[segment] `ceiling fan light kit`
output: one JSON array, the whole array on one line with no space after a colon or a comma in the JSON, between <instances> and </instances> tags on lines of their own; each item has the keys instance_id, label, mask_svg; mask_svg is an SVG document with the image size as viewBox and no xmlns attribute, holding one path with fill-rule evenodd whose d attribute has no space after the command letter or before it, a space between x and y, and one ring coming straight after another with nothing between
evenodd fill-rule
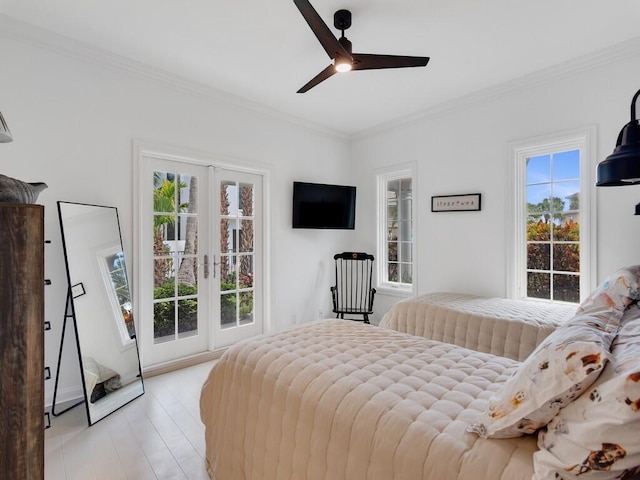
<instances>
[{"instance_id":1,"label":"ceiling fan light kit","mask_svg":"<svg viewBox=\"0 0 640 480\"><path fill-rule=\"evenodd\" d=\"M363 70L397 68L414 67L422 67L427 65L430 57L402 56L352 53L352 44L343 34L351 25L352 18L350 10L341 9L334 13L334 27L341 31L341 37L337 39L308 0L293 0L297 7L318 39L333 63L327 67L301 88L297 93L304 93L338 72L346 72L352 70Z\"/></svg>"},{"instance_id":2,"label":"ceiling fan light kit","mask_svg":"<svg viewBox=\"0 0 640 480\"><path fill-rule=\"evenodd\" d=\"M341 73L347 72L352 70L352 66L351 62L347 59L342 57L337 57L334 62L334 65L336 72Z\"/></svg>"}]
</instances>

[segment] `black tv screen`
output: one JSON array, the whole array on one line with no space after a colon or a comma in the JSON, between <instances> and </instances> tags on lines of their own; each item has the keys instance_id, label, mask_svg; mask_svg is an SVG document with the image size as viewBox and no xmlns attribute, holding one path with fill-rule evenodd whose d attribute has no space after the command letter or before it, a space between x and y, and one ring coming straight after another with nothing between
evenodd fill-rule
<instances>
[{"instance_id":1,"label":"black tv screen","mask_svg":"<svg viewBox=\"0 0 640 480\"><path fill-rule=\"evenodd\" d=\"M356 187L349 186L294 182L293 187L293 228L326 229L355 229L355 209Z\"/></svg>"}]
</instances>

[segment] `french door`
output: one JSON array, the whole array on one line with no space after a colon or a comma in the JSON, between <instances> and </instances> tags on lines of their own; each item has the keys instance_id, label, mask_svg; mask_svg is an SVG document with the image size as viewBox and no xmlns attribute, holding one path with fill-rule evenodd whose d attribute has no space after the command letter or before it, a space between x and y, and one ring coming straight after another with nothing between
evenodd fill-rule
<instances>
[{"instance_id":1,"label":"french door","mask_svg":"<svg viewBox=\"0 0 640 480\"><path fill-rule=\"evenodd\" d=\"M255 199L262 199L262 177L255 174L216 168L214 174L214 193L217 199L213 244L214 257L213 302L214 306L213 337L215 346L225 346L249 337L261 334L263 330L263 261L262 257L263 241L262 202Z\"/></svg>"},{"instance_id":2,"label":"french door","mask_svg":"<svg viewBox=\"0 0 640 480\"><path fill-rule=\"evenodd\" d=\"M243 172L149 154L141 156L139 189L140 233L139 291L138 295L141 355L143 366L155 365L212 350L261 333L263 328L262 175Z\"/></svg>"}]
</instances>

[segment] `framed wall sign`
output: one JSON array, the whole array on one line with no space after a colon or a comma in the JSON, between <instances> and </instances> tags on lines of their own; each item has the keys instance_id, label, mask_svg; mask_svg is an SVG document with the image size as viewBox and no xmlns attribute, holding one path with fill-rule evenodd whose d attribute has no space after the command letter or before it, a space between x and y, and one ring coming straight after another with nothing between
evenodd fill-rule
<instances>
[{"instance_id":1,"label":"framed wall sign","mask_svg":"<svg viewBox=\"0 0 640 480\"><path fill-rule=\"evenodd\" d=\"M469 211L481 211L481 193L474 193L472 194L453 195L435 196L431 196L431 212L437 212Z\"/></svg>"}]
</instances>

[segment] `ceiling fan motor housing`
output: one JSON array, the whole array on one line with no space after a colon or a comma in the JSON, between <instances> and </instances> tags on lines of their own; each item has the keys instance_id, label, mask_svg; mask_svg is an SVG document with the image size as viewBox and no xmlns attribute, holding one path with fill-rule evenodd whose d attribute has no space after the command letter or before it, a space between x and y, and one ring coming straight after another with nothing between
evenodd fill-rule
<instances>
[{"instance_id":1,"label":"ceiling fan motor housing","mask_svg":"<svg viewBox=\"0 0 640 480\"><path fill-rule=\"evenodd\" d=\"M339 30L343 31L349 29L352 23L352 16L349 10L342 9L335 12L334 17L334 27Z\"/></svg>"},{"instance_id":2,"label":"ceiling fan motor housing","mask_svg":"<svg viewBox=\"0 0 640 480\"><path fill-rule=\"evenodd\" d=\"M349 54L352 54L352 42L347 39L346 37L342 36L338 41Z\"/></svg>"}]
</instances>

